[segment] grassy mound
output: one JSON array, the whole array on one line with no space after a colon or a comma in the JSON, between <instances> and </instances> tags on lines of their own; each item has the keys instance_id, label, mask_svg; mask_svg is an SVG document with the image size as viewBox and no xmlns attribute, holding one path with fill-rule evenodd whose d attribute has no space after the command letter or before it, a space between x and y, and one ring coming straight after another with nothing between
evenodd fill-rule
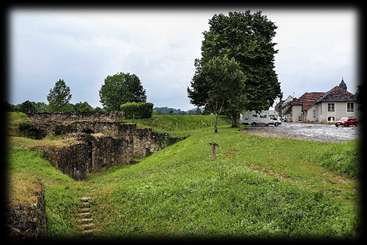
<instances>
[{"instance_id":1,"label":"grassy mound","mask_svg":"<svg viewBox=\"0 0 367 245\"><path fill-rule=\"evenodd\" d=\"M34 143L16 137L10 149L10 175L18 185L23 185L35 178L40 178L44 182L49 235L54 236L68 236L77 234L76 222L73 217L78 206L78 197L85 195L92 196L93 201L92 206L94 222L97 227L97 235L108 237L165 236L197 236L296 237L310 236L333 237L355 237L358 223L358 196L356 179L341 173L338 169L325 165L327 153L338 151L344 156L357 155L357 142L349 142L341 144L274 138L266 138L248 134L231 128L223 119L218 135L213 133L211 116L175 116L157 115L150 119L134 120L132 122L178 134L191 134L191 136L148 157L137 164L112 167L106 171L94 174L85 181L78 182L61 173L40 157L38 153L21 148ZM217 160L211 161L209 142L215 142L219 144ZM22 191L13 193L15 200L21 195Z\"/></svg>"},{"instance_id":2,"label":"grassy mound","mask_svg":"<svg viewBox=\"0 0 367 245\"><path fill-rule=\"evenodd\" d=\"M213 127L214 123L215 115L154 115L150 118L146 119L139 119L123 120L123 122L136 123L140 127L148 127L152 128L156 131L161 132L167 132L172 135L183 136L191 135L194 132L204 128ZM218 121L218 126L228 125L228 120L224 117L220 117Z\"/></svg>"},{"instance_id":3,"label":"grassy mound","mask_svg":"<svg viewBox=\"0 0 367 245\"><path fill-rule=\"evenodd\" d=\"M310 154L319 154L327 150L328 144L284 139L267 139L240 133L236 130L222 127L217 136L209 130L204 130L147 158L137 165L125 167L118 167L96 175L88 181L92 184L90 191L96 200L98 212L96 218L102 230L101 235L146 236L146 235L159 236L168 234L172 236L216 236L220 235L255 236L284 236L291 237L314 236L351 236L355 234L357 221L355 180L341 176L320 166L317 162L306 157ZM208 142L215 141L220 145L217 161L210 161L210 150Z\"/></svg>"}]
</instances>

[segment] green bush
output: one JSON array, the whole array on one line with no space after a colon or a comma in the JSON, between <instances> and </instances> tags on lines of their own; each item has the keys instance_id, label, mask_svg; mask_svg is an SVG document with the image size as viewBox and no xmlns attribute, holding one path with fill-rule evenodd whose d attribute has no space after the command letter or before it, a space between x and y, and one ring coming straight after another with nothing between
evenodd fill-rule
<instances>
[{"instance_id":1,"label":"green bush","mask_svg":"<svg viewBox=\"0 0 367 245\"><path fill-rule=\"evenodd\" d=\"M124 114L125 118L130 119L150 118L152 115L153 109L153 105L152 103L136 102L127 102L129 103L122 104L121 107L120 107Z\"/></svg>"}]
</instances>

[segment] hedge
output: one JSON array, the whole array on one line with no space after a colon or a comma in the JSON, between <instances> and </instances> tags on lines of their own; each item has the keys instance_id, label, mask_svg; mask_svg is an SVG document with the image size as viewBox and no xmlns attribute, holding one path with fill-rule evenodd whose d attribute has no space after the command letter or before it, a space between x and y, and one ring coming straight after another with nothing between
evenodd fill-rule
<instances>
[{"instance_id":1,"label":"hedge","mask_svg":"<svg viewBox=\"0 0 367 245\"><path fill-rule=\"evenodd\" d=\"M153 106L153 104L151 103L137 102L127 102L129 103L122 104L120 107L124 114L124 117L128 119L132 119L149 118L152 116Z\"/></svg>"}]
</instances>

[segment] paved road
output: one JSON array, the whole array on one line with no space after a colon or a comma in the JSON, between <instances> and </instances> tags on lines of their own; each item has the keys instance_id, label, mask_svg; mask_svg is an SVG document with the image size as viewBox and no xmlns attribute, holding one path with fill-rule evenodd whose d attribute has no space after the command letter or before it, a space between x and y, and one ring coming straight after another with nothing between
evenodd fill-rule
<instances>
[{"instance_id":1,"label":"paved road","mask_svg":"<svg viewBox=\"0 0 367 245\"><path fill-rule=\"evenodd\" d=\"M295 138L300 138L319 141L341 141L357 139L359 134L359 127L337 127L334 125L318 124L296 123L282 123L280 126L276 127L271 126L267 127L250 127L247 132L268 136L279 136Z\"/></svg>"}]
</instances>

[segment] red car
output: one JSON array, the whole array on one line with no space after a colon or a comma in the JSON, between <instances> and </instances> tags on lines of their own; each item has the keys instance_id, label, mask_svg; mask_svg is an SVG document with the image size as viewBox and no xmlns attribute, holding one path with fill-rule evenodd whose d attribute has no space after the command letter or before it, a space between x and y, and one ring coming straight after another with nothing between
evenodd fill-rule
<instances>
[{"instance_id":1,"label":"red car","mask_svg":"<svg viewBox=\"0 0 367 245\"><path fill-rule=\"evenodd\" d=\"M340 120L336 121L335 126L337 127L342 126L346 127L353 126L358 126L358 122L357 118L354 118L342 117Z\"/></svg>"}]
</instances>

